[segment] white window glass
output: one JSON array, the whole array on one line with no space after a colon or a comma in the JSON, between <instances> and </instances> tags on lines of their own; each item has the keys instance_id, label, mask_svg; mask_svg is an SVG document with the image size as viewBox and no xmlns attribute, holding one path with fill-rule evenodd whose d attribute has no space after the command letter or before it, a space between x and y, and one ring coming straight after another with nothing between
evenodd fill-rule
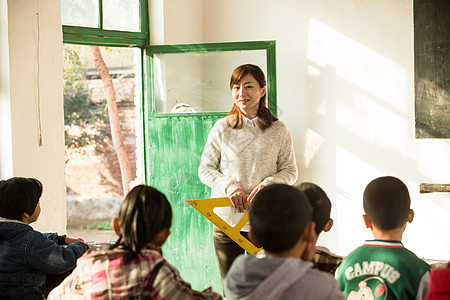
<instances>
[{"instance_id":1,"label":"white window glass","mask_svg":"<svg viewBox=\"0 0 450 300\"><path fill-rule=\"evenodd\" d=\"M157 113L214 112L226 112L230 110L233 102L229 86L230 78L233 70L240 65L249 63L257 65L263 70L267 78L266 55L266 50L250 50L248 51L229 51L223 52L187 53L155 54L153 62L154 78L153 84Z\"/></svg>"},{"instance_id":2,"label":"white window glass","mask_svg":"<svg viewBox=\"0 0 450 300\"><path fill-rule=\"evenodd\" d=\"M128 31L136 32L140 31L139 24L139 0L103 0L103 29L113 30Z\"/></svg>"},{"instance_id":3,"label":"white window glass","mask_svg":"<svg viewBox=\"0 0 450 300\"><path fill-rule=\"evenodd\" d=\"M62 24L64 25L86 27L90 27L99 28L98 20L98 16L99 12L98 0L61 0L61 6Z\"/></svg>"}]
</instances>

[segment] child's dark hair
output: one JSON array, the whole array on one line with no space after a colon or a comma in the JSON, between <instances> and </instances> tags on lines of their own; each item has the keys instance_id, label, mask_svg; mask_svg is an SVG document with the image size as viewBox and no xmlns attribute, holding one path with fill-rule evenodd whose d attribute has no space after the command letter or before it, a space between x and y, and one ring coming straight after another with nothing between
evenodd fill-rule
<instances>
[{"instance_id":1,"label":"child's dark hair","mask_svg":"<svg viewBox=\"0 0 450 300\"><path fill-rule=\"evenodd\" d=\"M295 188L284 184L276 184L266 187L258 192L252 201L250 207L249 217L253 235L265 250L272 253L280 253L288 250L294 247L304 232L307 225L312 219L312 209L304 194Z\"/></svg>"},{"instance_id":2,"label":"child's dark hair","mask_svg":"<svg viewBox=\"0 0 450 300\"><path fill-rule=\"evenodd\" d=\"M365 189L363 196L363 205L365 213L374 225L381 230L391 230L401 227L407 220L410 210L410 198L408 190L405 184L398 178L390 176L386 176L377 178L370 182Z\"/></svg>"},{"instance_id":3,"label":"child's dark hair","mask_svg":"<svg viewBox=\"0 0 450 300\"><path fill-rule=\"evenodd\" d=\"M0 181L0 217L15 220L22 221L24 212L31 216L34 212L37 205L42 194L43 188L42 183L38 180L33 178L13 177L9 179Z\"/></svg>"},{"instance_id":4,"label":"child's dark hair","mask_svg":"<svg viewBox=\"0 0 450 300\"><path fill-rule=\"evenodd\" d=\"M331 207L331 202L324 190L317 185L313 183L309 182L303 182L296 187L305 194L313 210L312 215L312 219L315 223L315 231L318 236L321 232L330 219Z\"/></svg>"},{"instance_id":5,"label":"child's dark hair","mask_svg":"<svg viewBox=\"0 0 450 300\"><path fill-rule=\"evenodd\" d=\"M157 235L161 230L170 229L172 221L172 211L171 206L165 195L160 192L156 189L152 187L144 185L138 185L131 190L126 196L120 207L119 214L120 236L116 244L112 248L120 247L128 251L129 255L126 258L127 261L137 257L140 251L145 248L148 243L154 242Z\"/></svg>"}]
</instances>

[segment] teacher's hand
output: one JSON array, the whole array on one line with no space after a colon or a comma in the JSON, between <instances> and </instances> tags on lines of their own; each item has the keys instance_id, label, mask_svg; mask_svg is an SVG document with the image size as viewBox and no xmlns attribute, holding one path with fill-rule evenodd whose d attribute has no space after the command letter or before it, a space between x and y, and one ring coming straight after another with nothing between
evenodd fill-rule
<instances>
[{"instance_id":1,"label":"teacher's hand","mask_svg":"<svg viewBox=\"0 0 450 300\"><path fill-rule=\"evenodd\" d=\"M244 191L240 188L236 190L229 196L229 197L233 205L236 209L240 213L247 209L247 198Z\"/></svg>"},{"instance_id":2,"label":"teacher's hand","mask_svg":"<svg viewBox=\"0 0 450 300\"><path fill-rule=\"evenodd\" d=\"M266 186L264 184L260 184L256 186L252 191L248 197L247 201L252 201L252 200L257 193Z\"/></svg>"}]
</instances>

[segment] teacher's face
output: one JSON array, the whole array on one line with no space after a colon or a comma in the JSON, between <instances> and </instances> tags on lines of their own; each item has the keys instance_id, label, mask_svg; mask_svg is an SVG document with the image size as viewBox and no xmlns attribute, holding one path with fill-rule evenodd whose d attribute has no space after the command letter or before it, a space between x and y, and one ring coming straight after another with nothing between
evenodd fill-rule
<instances>
[{"instance_id":1,"label":"teacher's face","mask_svg":"<svg viewBox=\"0 0 450 300\"><path fill-rule=\"evenodd\" d=\"M238 106L243 114L248 118L251 119L257 116L257 111L259 106L260 98L265 95L266 91L265 87L261 88L259 84L252 75L248 74L243 76L241 80L237 83L233 85L231 89L232 93L233 100L236 106Z\"/></svg>"}]
</instances>

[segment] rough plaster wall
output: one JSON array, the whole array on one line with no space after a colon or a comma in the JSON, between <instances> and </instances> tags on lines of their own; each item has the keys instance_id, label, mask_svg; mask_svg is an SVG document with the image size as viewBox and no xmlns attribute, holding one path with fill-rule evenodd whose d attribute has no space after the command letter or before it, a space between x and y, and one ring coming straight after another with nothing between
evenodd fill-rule
<instances>
[{"instance_id":1,"label":"rough plaster wall","mask_svg":"<svg viewBox=\"0 0 450 300\"><path fill-rule=\"evenodd\" d=\"M8 22L8 7L6 1L0 1L0 66L2 66L0 69L0 142L0 179L12 177L12 164L11 125L10 85L9 62Z\"/></svg>"},{"instance_id":2,"label":"rough plaster wall","mask_svg":"<svg viewBox=\"0 0 450 300\"><path fill-rule=\"evenodd\" d=\"M12 166L12 176L35 177L43 183L44 191L41 201L41 214L37 222L32 225L35 229L43 231L56 231L64 233L66 229L66 218L64 159L63 98L62 73L62 36L59 0L36 1L22 0L9 0L8 7L9 47L11 119L12 135L11 140L13 157ZM42 125L43 146L38 145L38 127L37 98L38 92L37 83L38 65L39 60L40 74L40 110ZM38 39L38 29L37 12L39 12L39 25L40 39ZM39 44L39 58L37 49Z\"/></svg>"}]
</instances>

